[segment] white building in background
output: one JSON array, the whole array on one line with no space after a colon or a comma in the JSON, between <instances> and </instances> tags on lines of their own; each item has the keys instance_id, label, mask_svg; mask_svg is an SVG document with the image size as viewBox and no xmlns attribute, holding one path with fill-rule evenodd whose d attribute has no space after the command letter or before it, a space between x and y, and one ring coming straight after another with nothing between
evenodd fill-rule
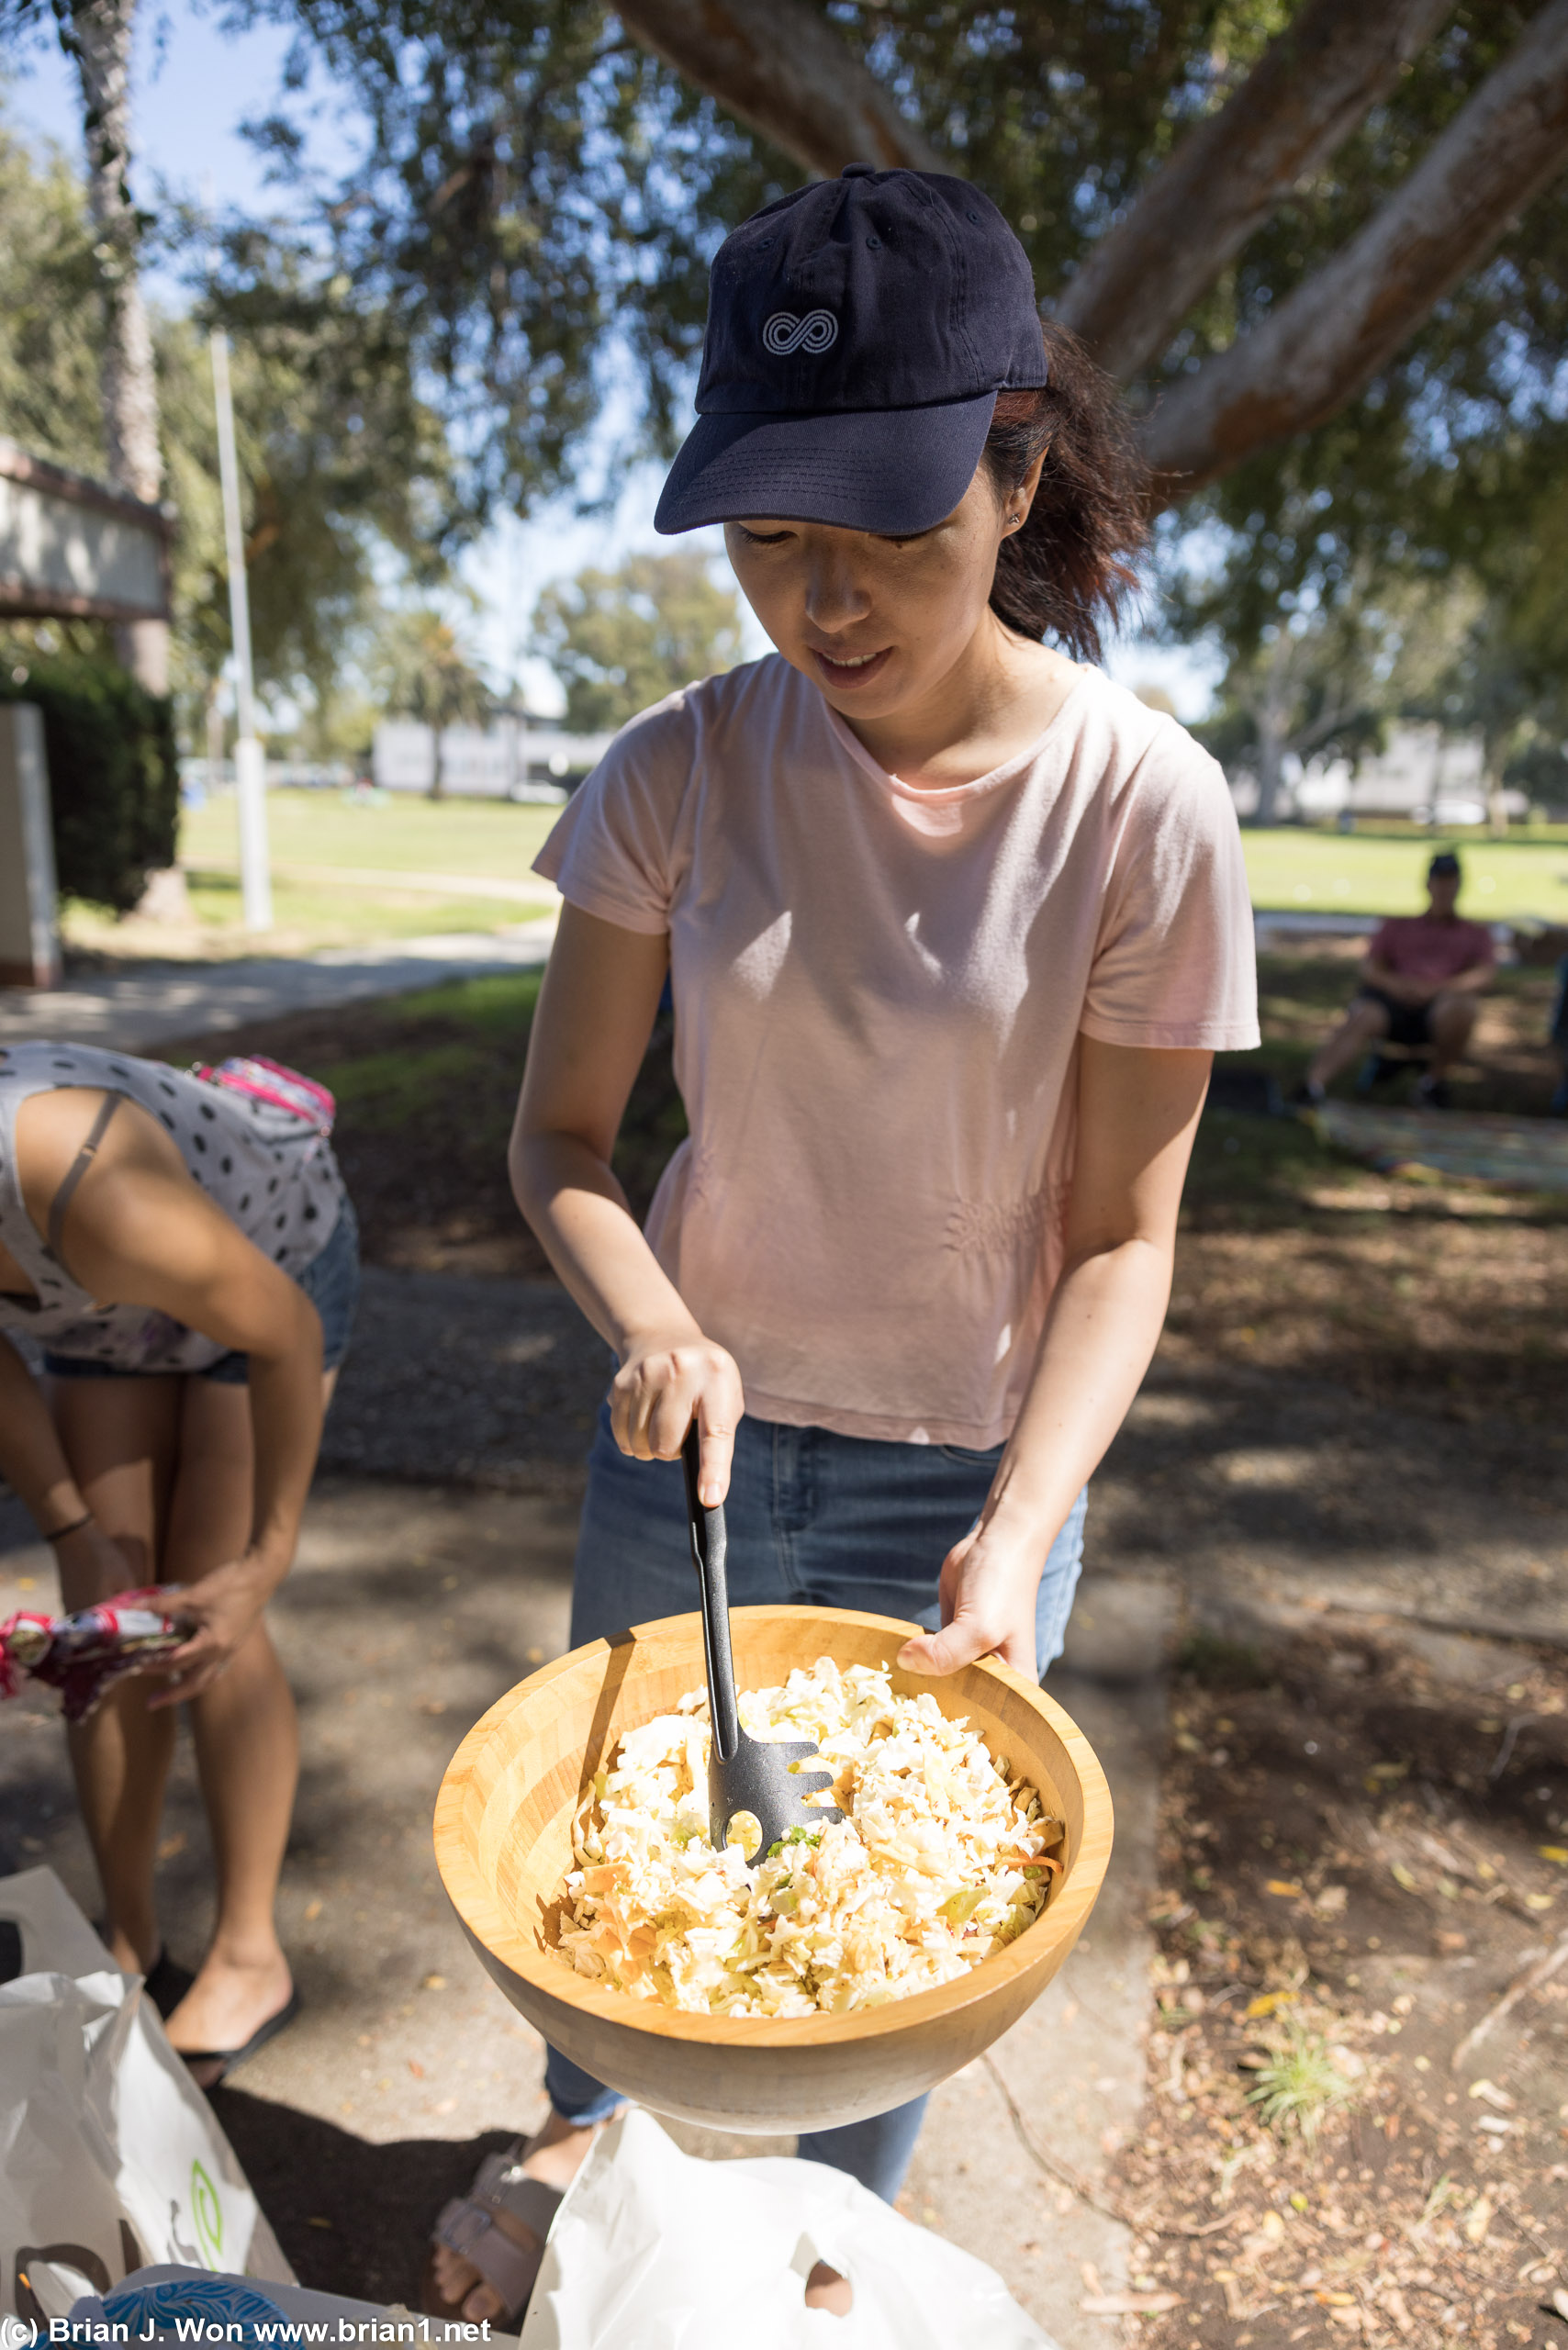
<instances>
[{"instance_id":1,"label":"white building in background","mask_svg":"<svg viewBox=\"0 0 1568 2350\"><path fill-rule=\"evenodd\" d=\"M565 800L569 787L592 769L612 739L611 734L576 735L503 716L488 727L455 726L442 730L439 746L443 791L452 796L554 801ZM372 775L378 789L428 794L435 779L438 747L436 730L412 720L385 720L375 728Z\"/></svg>"},{"instance_id":2,"label":"white building in background","mask_svg":"<svg viewBox=\"0 0 1568 2350\"><path fill-rule=\"evenodd\" d=\"M1451 735L1435 723L1392 726L1383 749L1353 764L1345 758L1284 761L1285 786L1278 813L1318 821L1342 816L1398 817L1442 828L1484 824L1487 819L1483 744L1479 735ZM1258 787L1253 776L1239 769L1230 779L1238 814L1247 818L1256 811ZM1529 814L1528 799L1511 790L1503 796L1510 816Z\"/></svg>"}]
</instances>

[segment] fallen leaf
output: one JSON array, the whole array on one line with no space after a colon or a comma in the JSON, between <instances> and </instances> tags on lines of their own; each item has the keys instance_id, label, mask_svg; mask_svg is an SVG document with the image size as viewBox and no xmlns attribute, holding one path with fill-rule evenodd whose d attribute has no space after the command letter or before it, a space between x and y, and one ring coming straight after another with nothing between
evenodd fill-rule
<instances>
[{"instance_id":1,"label":"fallen leaf","mask_svg":"<svg viewBox=\"0 0 1568 2350\"><path fill-rule=\"evenodd\" d=\"M428 1716L442 1716L447 1711L446 1702L439 1699L426 1698L420 1702L417 1710Z\"/></svg>"},{"instance_id":2,"label":"fallen leaf","mask_svg":"<svg viewBox=\"0 0 1568 2350\"><path fill-rule=\"evenodd\" d=\"M1551 1845L1542 1845L1537 1849L1541 1857L1560 1865L1568 1866L1568 1847Z\"/></svg>"},{"instance_id":3,"label":"fallen leaf","mask_svg":"<svg viewBox=\"0 0 1568 2350\"><path fill-rule=\"evenodd\" d=\"M1495 2208L1488 2196L1483 2193L1473 2206L1463 2223L1463 2232L1468 2242L1478 2245L1484 2240Z\"/></svg>"},{"instance_id":4,"label":"fallen leaf","mask_svg":"<svg viewBox=\"0 0 1568 2350\"><path fill-rule=\"evenodd\" d=\"M1389 2314L1402 2334L1408 2335L1412 2329L1412 2322L1402 2293L1396 2286L1385 2286L1379 2296L1382 2306Z\"/></svg>"},{"instance_id":5,"label":"fallen leaf","mask_svg":"<svg viewBox=\"0 0 1568 2350\"><path fill-rule=\"evenodd\" d=\"M1167 2312L1182 2305L1182 2297L1169 2292L1150 2294L1110 2294L1090 2297L1080 2302L1081 2313L1109 2316L1130 2315L1152 2315Z\"/></svg>"},{"instance_id":6,"label":"fallen leaf","mask_svg":"<svg viewBox=\"0 0 1568 2350\"><path fill-rule=\"evenodd\" d=\"M446 1978L439 1973L430 1973L423 1978L421 1987L427 1990L435 1991L443 1990L446 1986Z\"/></svg>"},{"instance_id":7,"label":"fallen leaf","mask_svg":"<svg viewBox=\"0 0 1568 2350\"><path fill-rule=\"evenodd\" d=\"M1543 1894L1529 1894L1525 1897L1525 1905L1530 1909L1539 1911L1547 1909L1553 1906L1553 1897Z\"/></svg>"},{"instance_id":8,"label":"fallen leaf","mask_svg":"<svg viewBox=\"0 0 1568 2350\"><path fill-rule=\"evenodd\" d=\"M1285 1990L1260 1995L1250 2001L1245 2011L1246 2018L1249 2020L1271 2015L1281 2006L1295 2002L1298 1996L1294 1991ZM1278 1889L1271 1886L1271 1891Z\"/></svg>"},{"instance_id":9,"label":"fallen leaf","mask_svg":"<svg viewBox=\"0 0 1568 2350\"><path fill-rule=\"evenodd\" d=\"M1402 1863L1395 1862L1391 1864L1391 1874L1403 1889L1413 1892L1418 1890L1417 1882L1412 1872Z\"/></svg>"},{"instance_id":10,"label":"fallen leaf","mask_svg":"<svg viewBox=\"0 0 1568 2350\"><path fill-rule=\"evenodd\" d=\"M1091 2296L1101 2296L1103 2292L1102 2281L1097 2268L1092 2262L1085 2261L1081 2266L1081 2275L1084 2288Z\"/></svg>"},{"instance_id":11,"label":"fallen leaf","mask_svg":"<svg viewBox=\"0 0 1568 2350\"><path fill-rule=\"evenodd\" d=\"M321 1916L324 1905L320 1898L314 1898L308 1904L304 1913L305 1922L313 1922Z\"/></svg>"},{"instance_id":12,"label":"fallen leaf","mask_svg":"<svg viewBox=\"0 0 1568 2350\"><path fill-rule=\"evenodd\" d=\"M159 1861L167 1861L178 1856L186 1850L187 1839L184 1831L177 1832L162 1840L157 1847L157 1857Z\"/></svg>"},{"instance_id":13,"label":"fallen leaf","mask_svg":"<svg viewBox=\"0 0 1568 2350\"><path fill-rule=\"evenodd\" d=\"M529 1663L536 1665L542 1663L544 1660L544 1652L542 1648L534 1646L529 1648L526 1651L526 1660Z\"/></svg>"},{"instance_id":14,"label":"fallen leaf","mask_svg":"<svg viewBox=\"0 0 1568 2350\"><path fill-rule=\"evenodd\" d=\"M331 2221L328 2218L321 2216L309 2216L307 2224L314 2228L321 2230L330 2230L332 2226Z\"/></svg>"},{"instance_id":15,"label":"fallen leaf","mask_svg":"<svg viewBox=\"0 0 1568 2350\"><path fill-rule=\"evenodd\" d=\"M414 2077L420 2079L425 2078L425 2069L421 2064L411 2057L408 2062L408 2069Z\"/></svg>"},{"instance_id":16,"label":"fallen leaf","mask_svg":"<svg viewBox=\"0 0 1568 2350\"><path fill-rule=\"evenodd\" d=\"M1356 2305L1354 2295L1330 2288L1319 2288L1315 2295L1316 2300L1320 2304L1332 2309L1351 2308Z\"/></svg>"},{"instance_id":17,"label":"fallen leaf","mask_svg":"<svg viewBox=\"0 0 1568 2350\"><path fill-rule=\"evenodd\" d=\"M1516 2102L1512 2096L1501 2089L1488 2078L1480 2077L1469 2086L1468 2094L1470 2098L1482 2100L1497 2109L1505 2111L1511 2110Z\"/></svg>"},{"instance_id":18,"label":"fallen leaf","mask_svg":"<svg viewBox=\"0 0 1568 2350\"><path fill-rule=\"evenodd\" d=\"M1568 2292L1558 2287L1549 2295L1547 2304L1554 2313L1568 2321Z\"/></svg>"},{"instance_id":19,"label":"fallen leaf","mask_svg":"<svg viewBox=\"0 0 1568 2350\"><path fill-rule=\"evenodd\" d=\"M1299 1898L1303 1897L1303 1888L1298 1883L1278 1879L1271 1879L1267 1882L1264 1889L1269 1895L1280 1897Z\"/></svg>"}]
</instances>

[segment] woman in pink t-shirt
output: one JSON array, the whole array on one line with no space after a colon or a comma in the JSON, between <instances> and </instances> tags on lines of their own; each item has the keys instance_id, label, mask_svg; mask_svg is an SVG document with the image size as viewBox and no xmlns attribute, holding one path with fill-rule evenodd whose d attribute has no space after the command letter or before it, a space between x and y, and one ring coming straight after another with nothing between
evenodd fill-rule
<instances>
[{"instance_id":1,"label":"woman in pink t-shirt","mask_svg":"<svg viewBox=\"0 0 1568 2350\"><path fill-rule=\"evenodd\" d=\"M592 1458L577 1565L573 1641L693 1605L678 1449L696 1418L704 1501L727 1500L731 1598L860 1606L921 1622L900 1663L935 1675L994 1651L1032 1674L1058 1654L1079 1565L1084 1489L1145 1374L1167 1306L1179 1196L1214 1050L1256 1043L1250 918L1236 824L1220 771L1182 731L1090 667L1144 537L1142 479L1112 388L1060 330L1043 335L1025 256L992 205L957 179L856 166L771 205L730 237L715 262L696 427L674 465L657 516L666 532L722 521L736 577L778 653L674 696L628 726L564 814L539 862L566 901L535 1021L510 1159L519 1203L619 1364ZM519 2302L536 2255L537 2187L567 2179L615 2096L553 2053L550 2124L520 2160L521 2205L498 2178L448 2214L437 2276L474 2318ZM674 991L677 1072L691 1126L640 1232L610 1168L613 1141L667 974ZM801 2143L891 2197L912 2149L920 2104Z\"/></svg>"}]
</instances>

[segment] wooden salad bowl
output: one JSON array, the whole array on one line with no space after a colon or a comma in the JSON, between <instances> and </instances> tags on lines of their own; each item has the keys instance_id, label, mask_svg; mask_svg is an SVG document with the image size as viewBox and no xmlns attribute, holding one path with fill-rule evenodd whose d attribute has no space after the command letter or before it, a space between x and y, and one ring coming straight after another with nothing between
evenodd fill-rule
<instances>
[{"instance_id":1,"label":"wooden salad bowl","mask_svg":"<svg viewBox=\"0 0 1568 2350\"><path fill-rule=\"evenodd\" d=\"M627 2097L666 2116L739 2132L771 2133L839 2127L895 2108L958 2071L1004 2032L1047 1986L1082 1931L1104 1876L1113 1841L1113 1810L1104 1774L1086 1739L1048 1694L993 1659L940 1679L892 1672L898 1694L930 1693L946 1716L967 1718L995 1755L1006 1755L1066 1825L1064 1871L1044 1912L1012 1943L952 1983L858 2012L791 2018L738 2018L674 2010L577 1975L555 1950L575 1811L622 1732L670 1709L704 1678L700 1617L695 1613L642 1626L573 1651L511 1688L468 1732L443 1777L433 1822L437 1860L449 1897L481 1964L514 2006L570 2061ZM741 1689L776 1684L826 1652L841 1665L890 1664L912 1626L860 1612L779 1606L731 1610L736 1679Z\"/></svg>"}]
</instances>

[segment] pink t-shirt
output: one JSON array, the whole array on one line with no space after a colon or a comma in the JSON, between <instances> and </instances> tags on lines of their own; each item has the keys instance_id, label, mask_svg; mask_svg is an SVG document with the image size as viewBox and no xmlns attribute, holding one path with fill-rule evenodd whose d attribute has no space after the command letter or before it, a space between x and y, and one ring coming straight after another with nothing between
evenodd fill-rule
<instances>
[{"instance_id":1,"label":"pink t-shirt","mask_svg":"<svg viewBox=\"0 0 1568 2350\"><path fill-rule=\"evenodd\" d=\"M1484 925L1459 919L1444 921L1427 914L1385 919L1374 937L1370 953L1391 972L1426 981L1442 982L1479 965L1490 966L1495 959L1490 931Z\"/></svg>"},{"instance_id":2,"label":"pink t-shirt","mask_svg":"<svg viewBox=\"0 0 1568 2350\"><path fill-rule=\"evenodd\" d=\"M565 811L535 864L576 907L633 932L669 934L678 1073L692 1131L663 1175L647 1223L649 1242L704 1331L734 1353L753 1415L863 1437L989 1447L1003 1440L1016 1417L1061 1256L1061 1228L1073 1161L1079 1034L1126 1046L1244 1048L1257 1044L1252 923L1236 819L1221 770L1178 725L1089 668L1034 748L973 784L915 791L882 771L812 684L776 655L677 694L628 724Z\"/></svg>"}]
</instances>

